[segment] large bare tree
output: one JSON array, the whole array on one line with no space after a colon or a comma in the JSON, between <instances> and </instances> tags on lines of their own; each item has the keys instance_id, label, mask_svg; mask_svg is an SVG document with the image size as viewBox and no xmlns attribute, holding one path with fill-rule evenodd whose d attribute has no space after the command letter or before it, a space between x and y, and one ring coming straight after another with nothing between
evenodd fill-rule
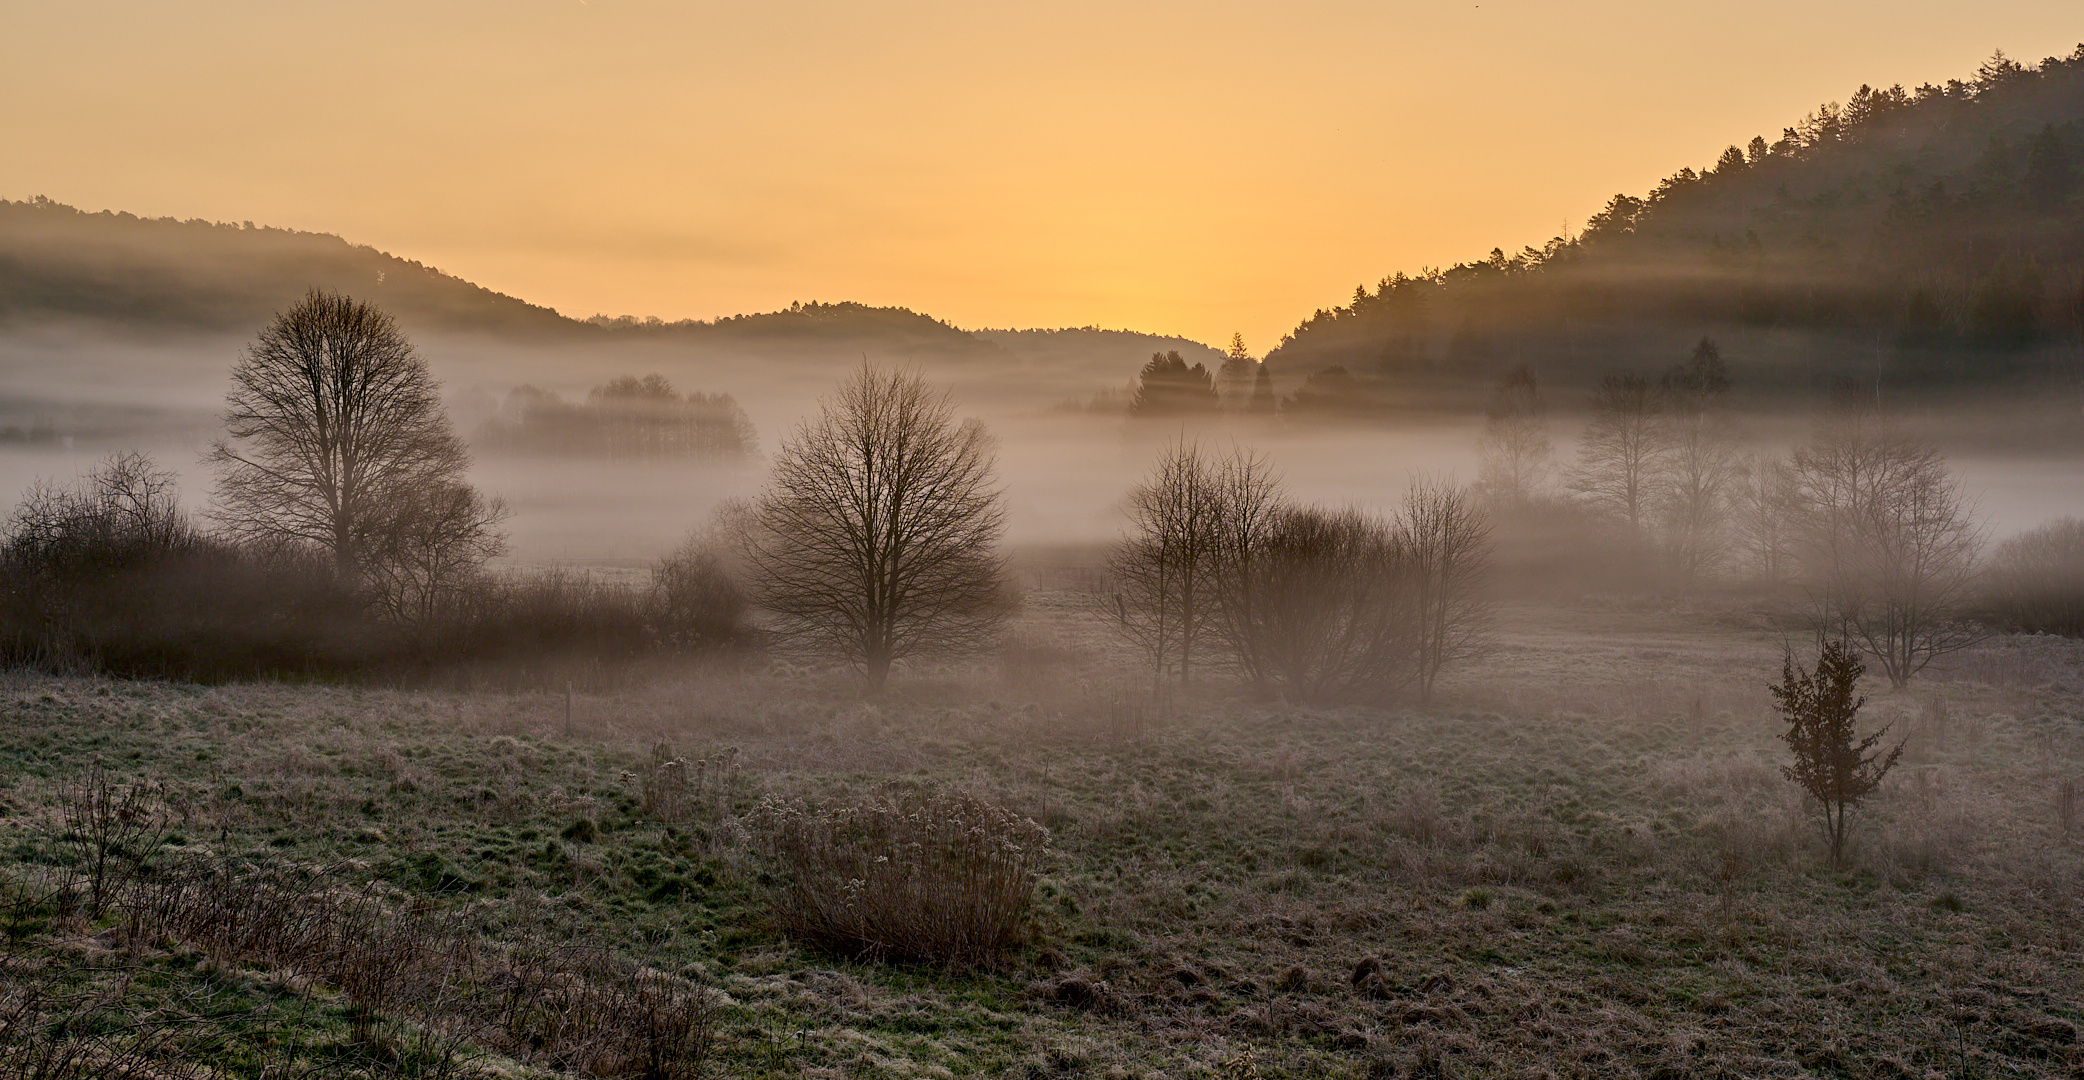
<instances>
[{"instance_id":1,"label":"large bare tree","mask_svg":"<svg viewBox=\"0 0 2084 1080\"><path fill-rule=\"evenodd\" d=\"M395 557L409 543L431 538L451 554L470 548L482 555L496 548L497 504L458 496L468 459L438 399L436 381L392 318L371 304L315 290L264 328L234 369L224 420L230 438L218 441L208 459L218 470L216 518L237 538L273 544L311 545L328 552L340 574L363 582L373 559ZM416 516L415 509L438 515L438 521Z\"/></svg>"},{"instance_id":2,"label":"large bare tree","mask_svg":"<svg viewBox=\"0 0 2084 1080\"><path fill-rule=\"evenodd\" d=\"M894 662L914 655L984 649L1007 614L1000 542L1005 522L991 439L979 421L956 421L950 401L915 375L882 372L864 364L779 449L772 478L756 505L746 549L759 602L776 617L781 643L843 656L863 673L872 690L884 686Z\"/></svg>"}]
</instances>

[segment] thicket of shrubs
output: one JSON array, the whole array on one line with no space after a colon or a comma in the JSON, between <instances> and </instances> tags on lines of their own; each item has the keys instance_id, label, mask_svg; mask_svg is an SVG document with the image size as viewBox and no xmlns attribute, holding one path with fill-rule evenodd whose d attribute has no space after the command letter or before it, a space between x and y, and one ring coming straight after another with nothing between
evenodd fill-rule
<instances>
[{"instance_id":1,"label":"thicket of shrubs","mask_svg":"<svg viewBox=\"0 0 2084 1080\"><path fill-rule=\"evenodd\" d=\"M2084 636L2084 519L2062 518L2013 537L1999 546L1989 564L1986 582L1986 617L2004 629L2050 633L2073 637Z\"/></svg>"},{"instance_id":2,"label":"thicket of shrubs","mask_svg":"<svg viewBox=\"0 0 2084 1080\"><path fill-rule=\"evenodd\" d=\"M465 673L480 679L570 678L573 665L594 672L657 656L742 647L752 641L743 597L713 555L694 545L662 559L649 586L624 585L569 571L500 574L473 569L448 581L432 603L385 604L382 579L346 581L325 554L307 548L232 540L204 529L177 505L173 477L139 454L122 454L102 463L74 488L41 483L31 489L0 531L0 661L59 670L92 670L120 676L212 681L245 678L436 680ZM555 673L538 661L555 656Z\"/></svg>"}]
</instances>

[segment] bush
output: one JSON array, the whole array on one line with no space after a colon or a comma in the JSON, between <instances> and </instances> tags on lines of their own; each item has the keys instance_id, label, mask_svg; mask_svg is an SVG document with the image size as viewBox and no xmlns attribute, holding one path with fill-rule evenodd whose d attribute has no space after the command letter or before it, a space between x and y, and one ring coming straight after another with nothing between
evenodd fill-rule
<instances>
[{"instance_id":1,"label":"bush","mask_svg":"<svg viewBox=\"0 0 2084 1080\"><path fill-rule=\"evenodd\" d=\"M1417 675L1415 573L1409 549L1390 524L1354 511L1284 508L1274 514L1229 591L1225 631L1239 665L1256 687L1294 703L1386 700L1413 684Z\"/></svg>"},{"instance_id":2,"label":"bush","mask_svg":"<svg viewBox=\"0 0 2084 1080\"><path fill-rule=\"evenodd\" d=\"M2044 632L2073 637L2084 636L2084 520L2063 518L2022 533L1999 546L1989 565L1985 606L1991 619L2004 628L2029 632Z\"/></svg>"},{"instance_id":3,"label":"bush","mask_svg":"<svg viewBox=\"0 0 2084 1080\"><path fill-rule=\"evenodd\" d=\"M695 538L654 565L650 605L650 621L654 635L663 647L690 650L735 646L744 643L749 633L746 621L748 600L714 545Z\"/></svg>"},{"instance_id":4,"label":"bush","mask_svg":"<svg viewBox=\"0 0 2084 1080\"><path fill-rule=\"evenodd\" d=\"M786 881L775 894L775 913L785 929L808 944L843 954L890 961L980 965L997 959L1020 943L1048 834L1041 825L967 794L890 790L856 801L812 806L769 799L753 819L765 831L767 851L785 870Z\"/></svg>"},{"instance_id":5,"label":"bush","mask_svg":"<svg viewBox=\"0 0 2084 1080\"><path fill-rule=\"evenodd\" d=\"M208 681L262 675L305 676L336 673L365 664L378 644L363 604L321 561L294 550L254 548L206 536L193 526L172 498L173 478L141 455L124 453L99 464L76 489L40 484L31 490L10 519L0 547L0 661L49 667L85 667L116 675Z\"/></svg>"}]
</instances>

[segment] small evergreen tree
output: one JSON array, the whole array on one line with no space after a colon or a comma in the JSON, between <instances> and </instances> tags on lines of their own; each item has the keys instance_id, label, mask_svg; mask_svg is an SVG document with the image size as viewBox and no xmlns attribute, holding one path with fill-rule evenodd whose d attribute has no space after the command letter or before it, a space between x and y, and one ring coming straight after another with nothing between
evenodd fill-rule
<instances>
[{"instance_id":1,"label":"small evergreen tree","mask_svg":"<svg viewBox=\"0 0 2084 1080\"><path fill-rule=\"evenodd\" d=\"M1833 865L1843 861L1851 813L1866 796L1876 789L1901 756L1902 744L1884 753L1876 748L1888 731L1887 726L1862 738L1857 735L1855 720L1866 699L1856 695L1857 683L1866 668L1850 645L1841 641L1825 641L1813 671L1805 671L1793 663L1791 651L1784 656L1782 681L1768 688L1790 728L1782 737L1794 753L1794 763L1783 767L1782 773L1822 805Z\"/></svg>"}]
</instances>

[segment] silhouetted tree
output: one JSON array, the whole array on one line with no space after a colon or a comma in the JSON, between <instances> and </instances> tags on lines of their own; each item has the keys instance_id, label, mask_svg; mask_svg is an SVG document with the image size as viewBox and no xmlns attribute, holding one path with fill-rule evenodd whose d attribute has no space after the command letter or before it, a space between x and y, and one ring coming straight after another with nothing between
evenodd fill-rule
<instances>
[{"instance_id":1,"label":"silhouetted tree","mask_svg":"<svg viewBox=\"0 0 2084 1080\"><path fill-rule=\"evenodd\" d=\"M1656 454L1655 505L1658 538L1673 569L1685 577L1697 577L1715 568L1727 554L1725 529L1742 467L1740 450L1723 404L1731 383L1716 344L1703 337L1688 362L1668 370L1659 388L1663 415L1655 429L1660 445Z\"/></svg>"},{"instance_id":2,"label":"silhouetted tree","mask_svg":"<svg viewBox=\"0 0 2084 1080\"><path fill-rule=\"evenodd\" d=\"M1545 410L1534 371L1523 365L1508 375L1497 388L1488 411L1485 429L1479 441L1480 462L1478 488L1493 505L1516 506L1530 502L1550 473L1552 446L1546 430Z\"/></svg>"},{"instance_id":3,"label":"silhouetted tree","mask_svg":"<svg viewBox=\"0 0 2084 1080\"><path fill-rule=\"evenodd\" d=\"M2033 140L2028 150L2024 188L2030 200L2042 209L2057 209L2067 202L2079 186L2079 177L2063 138L2052 124L2047 124Z\"/></svg>"},{"instance_id":4,"label":"silhouetted tree","mask_svg":"<svg viewBox=\"0 0 2084 1080\"><path fill-rule=\"evenodd\" d=\"M1789 467L1799 527L1801 569L1815 606L1819 632L1854 638L1879 660L1892 685L1900 688L1935 657L1976 644L1986 633L1966 618L1975 595L1977 558L1983 533L1936 446L1896 434L1871 413L1855 411L1840 414L1794 454Z\"/></svg>"},{"instance_id":5,"label":"silhouetted tree","mask_svg":"<svg viewBox=\"0 0 2084 1080\"><path fill-rule=\"evenodd\" d=\"M1647 379L1633 374L1606 375L1592 397L1592 416L1579 442L1578 459L1567 480L1568 488L1588 502L1626 521L1632 530L1644 529L1652 506L1658 454L1662 448L1658 427L1662 401Z\"/></svg>"},{"instance_id":6,"label":"silhouetted tree","mask_svg":"<svg viewBox=\"0 0 2084 1080\"><path fill-rule=\"evenodd\" d=\"M1259 364L1248 352L1241 334L1235 334L1216 378L1217 387L1223 408L1233 411L1244 411L1247 407Z\"/></svg>"},{"instance_id":7,"label":"silhouetted tree","mask_svg":"<svg viewBox=\"0 0 2084 1080\"><path fill-rule=\"evenodd\" d=\"M1113 585L1111 616L1116 629L1149 659L1156 679L1175 671L1183 684L1189 680L1197 648L1204 646L1217 612L1221 565L1223 494L1217 467L1198 446L1182 440L1166 447L1147 479L1128 496L1129 534L1113 549L1108 563Z\"/></svg>"},{"instance_id":8,"label":"silhouetted tree","mask_svg":"<svg viewBox=\"0 0 2084 1080\"><path fill-rule=\"evenodd\" d=\"M1253 388L1246 410L1250 415L1271 416L1276 413L1278 405L1272 384L1271 375L1263 361L1257 367Z\"/></svg>"},{"instance_id":9,"label":"silhouetted tree","mask_svg":"<svg viewBox=\"0 0 2084 1080\"><path fill-rule=\"evenodd\" d=\"M864 365L779 449L770 483L757 502L747 552L757 600L776 616L781 643L840 655L860 669L872 690L883 687L894 662L916 655L985 649L1007 613L1000 543L1006 515L995 483L992 441L979 421L956 421L949 401L915 375L882 372Z\"/></svg>"},{"instance_id":10,"label":"silhouetted tree","mask_svg":"<svg viewBox=\"0 0 2084 1080\"><path fill-rule=\"evenodd\" d=\"M419 559L427 545L446 552L493 552L500 507L470 494L462 478L469 459L450 428L428 368L390 317L369 304L315 290L269 324L234 369L224 420L230 437L216 443L208 460L218 468L217 517L234 537L271 544L310 544L329 553L340 575L360 582L374 560Z\"/></svg>"},{"instance_id":11,"label":"silhouetted tree","mask_svg":"<svg viewBox=\"0 0 2084 1080\"><path fill-rule=\"evenodd\" d=\"M1139 373L1139 383L1129 409L1131 416L1146 418L1196 415L1215 411L1220 403L1211 375L1200 363L1189 366L1176 350L1162 354L1155 354Z\"/></svg>"},{"instance_id":12,"label":"silhouetted tree","mask_svg":"<svg viewBox=\"0 0 2084 1080\"><path fill-rule=\"evenodd\" d=\"M1901 756L1902 745L1884 753L1875 749L1888 730L1887 726L1862 738L1855 729L1856 717L1866 698L1856 695L1857 683L1865 668L1854 649L1840 641L1824 641L1813 673L1796 667L1791 652L1784 656L1782 681L1768 688L1789 729L1781 736L1793 752L1794 763L1783 767L1783 774L1821 804L1833 864L1842 862L1848 837L1850 814L1882 781Z\"/></svg>"},{"instance_id":13,"label":"silhouetted tree","mask_svg":"<svg viewBox=\"0 0 2084 1080\"><path fill-rule=\"evenodd\" d=\"M1797 521L1798 503L1794 479L1787 463L1759 452L1744 461L1740 479L1735 486L1731 514L1737 546L1745 569L1757 582L1776 586L1787 581L1795 566L1798 553Z\"/></svg>"}]
</instances>

